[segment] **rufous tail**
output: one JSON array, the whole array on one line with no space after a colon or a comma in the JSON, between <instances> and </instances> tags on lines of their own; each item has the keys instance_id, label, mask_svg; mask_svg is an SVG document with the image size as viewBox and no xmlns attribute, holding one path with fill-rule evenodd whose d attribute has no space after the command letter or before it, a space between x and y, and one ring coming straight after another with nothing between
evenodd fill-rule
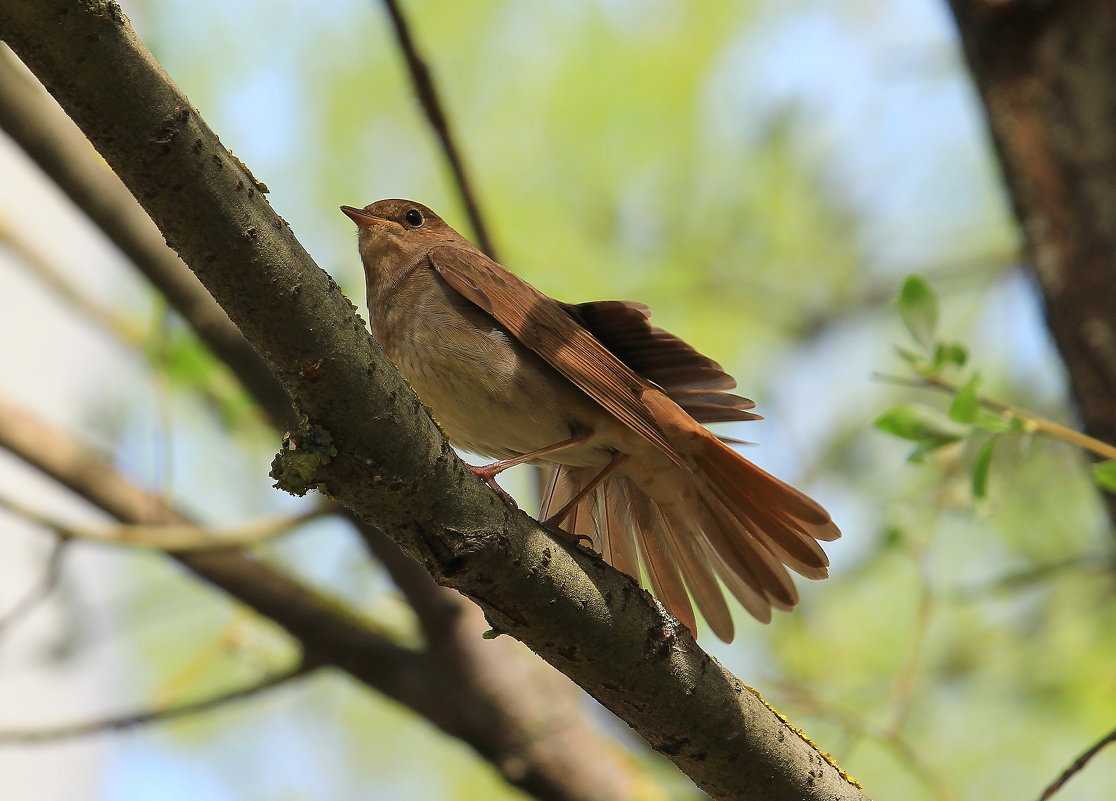
<instances>
[{"instance_id":1,"label":"rufous tail","mask_svg":"<svg viewBox=\"0 0 1116 801\"><path fill-rule=\"evenodd\" d=\"M836 540L841 534L827 512L812 499L743 458L711 434L702 438L695 455L696 471L691 475L679 470L679 487L689 484L690 491L679 491L669 500L651 498L629 477L620 473L605 480L572 511L563 526L572 533L590 537L608 563L639 580L641 565L654 594L682 622L696 632L694 605L720 640L731 643L734 633L732 618L718 579L756 619L769 623L772 608L791 610L799 598L788 568L809 579L827 578L829 561L818 542ZM544 500L542 517L558 509L595 476L595 469L563 466L553 470Z\"/></svg>"}]
</instances>

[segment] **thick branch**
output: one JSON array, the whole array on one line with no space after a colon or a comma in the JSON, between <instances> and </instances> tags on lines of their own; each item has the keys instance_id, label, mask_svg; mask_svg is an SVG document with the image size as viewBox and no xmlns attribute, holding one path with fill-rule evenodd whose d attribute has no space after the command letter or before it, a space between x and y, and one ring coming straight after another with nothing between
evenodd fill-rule
<instances>
[{"instance_id":1,"label":"thick branch","mask_svg":"<svg viewBox=\"0 0 1116 801\"><path fill-rule=\"evenodd\" d=\"M411 697L414 693L405 676L418 664L418 655L398 645L346 610L243 552L231 549L197 554L184 554L174 557L181 565L277 623L301 641L307 662L333 664L399 701L424 708L428 703ZM87 500L121 522L143 525L192 525L190 518L167 505L162 498L141 490L73 438L46 425L0 397L0 446Z\"/></svg>"},{"instance_id":2,"label":"thick branch","mask_svg":"<svg viewBox=\"0 0 1116 801\"><path fill-rule=\"evenodd\" d=\"M420 565L402 554L396 544L355 520L364 536L379 543L375 551L416 610L427 642L438 646L400 665L405 674L385 683L407 682L414 698L428 699L423 706L411 708L471 745L512 783L539 798L560 801L610 801L638 796L647 782L629 758L593 729L569 682L543 663L525 660L522 648L513 642L485 643L479 636L486 626L473 605L456 592L438 587ZM102 192L122 192L117 216L134 215L124 231L134 224L155 230L147 216L114 175L106 170L82 134L38 86L29 91L27 76L3 61L8 52L0 52L0 121L13 120L13 133L30 128L44 135L17 137L31 155L80 205L99 200ZM288 408L285 391L276 396L274 378L212 298L203 291L200 300L175 304L185 321L200 334L221 325L220 338L231 342L238 338L244 346L215 349L214 354L240 375L248 375L245 386L277 426L284 423ZM178 257L164 258L170 253L158 235L133 242L140 265L158 287L197 287L197 281ZM252 381L262 368L270 381ZM105 221L94 208L87 209L95 220Z\"/></svg>"},{"instance_id":3,"label":"thick branch","mask_svg":"<svg viewBox=\"0 0 1116 801\"><path fill-rule=\"evenodd\" d=\"M487 643L480 638L476 607L463 608L458 594L435 586L445 617L433 634L439 643L426 654L400 648L344 609L236 550L210 553L179 555L180 563L283 627L300 641L306 663L335 665L469 744L496 766L510 782L546 801L607 801L637 797L641 781L623 758L591 729L569 696L570 683L534 662L526 663L511 643ZM76 441L0 399L0 445L119 520L140 524L185 524L188 518L132 484ZM409 597L422 597L426 588L417 588L417 575L405 583ZM394 545L381 554L398 562L403 555ZM410 560L410 565L432 583L418 564ZM495 645L482 652L480 645Z\"/></svg>"},{"instance_id":4,"label":"thick branch","mask_svg":"<svg viewBox=\"0 0 1116 801\"><path fill-rule=\"evenodd\" d=\"M1116 443L1116 140L1111 133L1116 111L1116 6L1108 0L1067 0L1052 2L950 0L971 72L984 103L990 129L1045 302L1047 322L1068 371L1069 382L1086 432L1099 441ZM1116 526L1116 496L1108 496L1110 516Z\"/></svg>"},{"instance_id":5,"label":"thick branch","mask_svg":"<svg viewBox=\"0 0 1116 801\"><path fill-rule=\"evenodd\" d=\"M278 428L293 424L290 401L282 387L222 309L163 240L163 236L116 175L105 169L90 149L89 142L58 107L34 84L5 49L0 47L0 126L143 273L175 310L187 320L199 338L222 361L231 368Z\"/></svg>"},{"instance_id":6,"label":"thick branch","mask_svg":"<svg viewBox=\"0 0 1116 801\"><path fill-rule=\"evenodd\" d=\"M715 798L842 799L863 797L829 761L708 655L627 577L551 535L521 513L511 513L455 456L419 403L390 366L332 280L315 265L267 203L242 165L231 157L146 51L115 4L18 2L0 6L0 33L61 103L138 198L172 244L276 373L307 420L295 448L276 462L281 481L295 491L312 485L333 495L424 560L436 579L478 600L495 626L517 637L613 710Z\"/></svg>"}]
</instances>

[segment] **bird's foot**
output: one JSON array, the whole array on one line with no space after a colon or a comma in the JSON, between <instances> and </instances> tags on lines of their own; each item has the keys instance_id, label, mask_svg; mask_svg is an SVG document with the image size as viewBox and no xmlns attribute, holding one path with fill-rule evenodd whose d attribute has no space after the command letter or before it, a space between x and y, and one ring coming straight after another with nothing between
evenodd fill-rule
<instances>
[{"instance_id":1,"label":"bird's foot","mask_svg":"<svg viewBox=\"0 0 1116 801\"><path fill-rule=\"evenodd\" d=\"M518 506L514 499L504 490L500 487L496 481L496 476L508 466L503 462L496 462L489 465L479 466L468 465L470 470L496 493L504 502L508 506L513 510L518 510Z\"/></svg>"},{"instance_id":2,"label":"bird's foot","mask_svg":"<svg viewBox=\"0 0 1116 801\"><path fill-rule=\"evenodd\" d=\"M539 521L542 526L558 536L576 546L593 549L594 544L592 538L586 535L572 533L566 530L561 527L561 518L566 515L560 513Z\"/></svg>"}]
</instances>

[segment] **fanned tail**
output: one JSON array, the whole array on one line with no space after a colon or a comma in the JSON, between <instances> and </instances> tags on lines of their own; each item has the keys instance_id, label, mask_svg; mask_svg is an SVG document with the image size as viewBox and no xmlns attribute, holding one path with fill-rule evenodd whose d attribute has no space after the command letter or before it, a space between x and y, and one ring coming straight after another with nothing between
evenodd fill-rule
<instances>
[{"instance_id":1,"label":"fanned tail","mask_svg":"<svg viewBox=\"0 0 1116 801\"><path fill-rule=\"evenodd\" d=\"M828 576L828 559L818 542L836 540L841 534L826 511L813 500L745 459L711 434L703 438L694 457L697 471L688 475L679 470L679 484L689 482L693 491L676 493L664 502L648 496L628 475L615 474L604 481L577 506L565 523L569 532L590 537L610 564L638 579L641 565L654 594L682 623L697 631L692 600L712 630L722 641L733 641L733 623L718 578L749 613L762 622L770 622L772 608L791 610L799 598L788 568L811 580ZM543 503L543 516L554 512L595 476L594 468L556 467Z\"/></svg>"}]
</instances>

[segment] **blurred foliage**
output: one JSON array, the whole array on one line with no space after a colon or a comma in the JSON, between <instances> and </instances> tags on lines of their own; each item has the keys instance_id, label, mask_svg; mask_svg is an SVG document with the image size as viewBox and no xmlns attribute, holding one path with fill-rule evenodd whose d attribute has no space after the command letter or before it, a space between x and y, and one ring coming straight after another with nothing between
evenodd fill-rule
<instances>
[{"instance_id":1,"label":"blurred foliage","mask_svg":"<svg viewBox=\"0 0 1116 801\"><path fill-rule=\"evenodd\" d=\"M1067 419L1065 389L1030 288L1015 269L1015 239L948 31L927 0L904 9L877 0L815 3L469 0L411 0L405 4L439 82L505 264L564 301L631 297L651 304L658 322L727 365L769 420L725 432L761 442L749 455L799 484L832 509L846 536L832 547L833 579L804 587L801 609L764 628L742 619L736 645L702 642L882 799L1029 798L1116 719L1112 541L1085 462L1074 449L995 422L975 401L978 389L1053 419ZM427 202L464 230L464 220L435 140L423 121L378 2L137 2L127 9L156 55L227 144L273 189L269 198L318 260L359 303L363 290L354 232L336 206L401 195ZM104 798L383 798L494 799L519 797L465 747L349 681L334 676L301 682L269 698L124 740L105 779ZM151 375L107 376L89 411L92 436L115 441L118 463L139 481L159 484L205 519L226 521L291 507L294 502L269 488L266 466L277 444L212 360L172 321L146 347L173 393L134 391ZM113 641L134 657L134 675L121 680L128 698L190 697L236 683L288 657L283 637L150 556L125 559L134 590L118 599L124 614ZM265 548L266 554L400 627L412 624L387 582L340 526L324 523ZM869 378L900 334L890 299L896 295L914 346L899 359L919 377L966 369L956 397L925 398ZM1072 785L1075 799L1108 799L1116 779L1116 756L1104 753ZM693 786L636 742L630 745L676 799L695 797ZM916 443L917 464L905 465L899 437ZM180 780L146 786L152 766ZM941 297L924 281L901 281L913 269L931 277ZM1110 464L1095 468L1101 485L1114 482Z\"/></svg>"}]
</instances>

